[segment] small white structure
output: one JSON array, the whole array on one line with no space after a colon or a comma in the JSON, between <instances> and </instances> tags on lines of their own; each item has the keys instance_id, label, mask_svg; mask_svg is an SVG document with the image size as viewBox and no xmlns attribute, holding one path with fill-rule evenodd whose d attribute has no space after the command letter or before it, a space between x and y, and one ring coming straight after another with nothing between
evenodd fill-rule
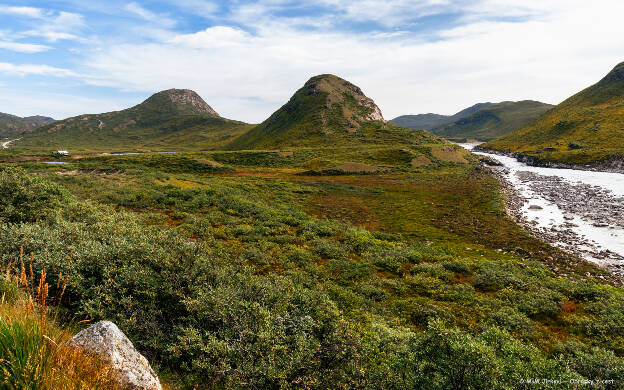
<instances>
[{"instance_id":1,"label":"small white structure","mask_svg":"<svg viewBox=\"0 0 624 390\"><path fill-rule=\"evenodd\" d=\"M55 151L54 154L55 155L58 157L66 156L70 156L70 153L68 151L62 150L57 150L59 151Z\"/></svg>"}]
</instances>

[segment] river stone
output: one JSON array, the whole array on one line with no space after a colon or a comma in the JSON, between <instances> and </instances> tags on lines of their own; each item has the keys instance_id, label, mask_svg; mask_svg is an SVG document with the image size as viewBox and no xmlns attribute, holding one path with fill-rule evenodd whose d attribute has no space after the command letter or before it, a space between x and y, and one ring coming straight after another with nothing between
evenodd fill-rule
<instances>
[{"instance_id":1,"label":"river stone","mask_svg":"<svg viewBox=\"0 0 624 390\"><path fill-rule=\"evenodd\" d=\"M68 345L83 349L87 352L95 354L111 366L117 381L122 388L136 390L162 390L161 384L156 374L145 357L140 354L134 347L132 343L116 325L109 321L101 321L77 333L73 338L68 341Z\"/></svg>"},{"instance_id":2,"label":"river stone","mask_svg":"<svg viewBox=\"0 0 624 390\"><path fill-rule=\"evenodd\" d=\"M530 205L529 210L542 210L543 208L541 206L537 205Z\"/></svg>"}]
</instances>

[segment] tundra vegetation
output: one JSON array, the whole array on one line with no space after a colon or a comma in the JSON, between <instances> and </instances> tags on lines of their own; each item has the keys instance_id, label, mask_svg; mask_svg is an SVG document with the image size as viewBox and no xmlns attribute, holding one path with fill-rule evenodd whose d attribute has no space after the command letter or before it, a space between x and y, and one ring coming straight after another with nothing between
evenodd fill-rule
<instances>
[{"instance_id":1,"label":"tundra vegetation","mask_svg":"<svg viewBox=\"0 0 624 390\"><path fill-rule=\"evenodd\" d=\"M561 379L566 389L572 379L604 379L603 388L618 388L623 378L624 292L606 272L532 238L505 216L496 181L483 172L472 156L447 144L435 143L409 147L386 145L275 151L239 151L87 157L54 167L33 161L3 164L0 173L0 248L6 268L19 270L20 248L32 261L33 279L67 280L63 297L57 308L56 321L75 330L77 321L111 320L120 326L170 386L181 388L352 388L373 389L437 388L448 389L532 387L520 384L527 378ZM340 168L362 165L381 169L352 172ZM412 166L413 159L424 156L431 164ZM6 280L2 285L7 297L15 290ZM58 296L57 283L50 283L49 296Z\"/></svg>"}]
</instances>

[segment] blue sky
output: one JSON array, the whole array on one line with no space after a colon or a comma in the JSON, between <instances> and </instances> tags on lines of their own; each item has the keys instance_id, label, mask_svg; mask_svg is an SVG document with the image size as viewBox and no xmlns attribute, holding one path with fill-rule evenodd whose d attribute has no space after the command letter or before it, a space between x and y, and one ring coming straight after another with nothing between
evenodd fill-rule
<instances>
[{"instance_id":1,"label":"blue sky","mask_svg":"<svg viewBox=\"0 0 624 390\"><path fill-rule=\"evenodd\" d=\"M115 110L135 105L156 91L173 87L194 89L223 116L258 123L283 104L311 75L332 72L357 84L378 103L387 119L402 114L432 112L450 114L478 102L530 99L556 103L596 81L624 58L624 27L620 20L624 7L622 0L421 0L328 0L306 1L281 0L237 1L189 0L86 1L82 0L0 1L0 111L22 116L40 114L57 118Z\"/></svg>"}]
</instances>

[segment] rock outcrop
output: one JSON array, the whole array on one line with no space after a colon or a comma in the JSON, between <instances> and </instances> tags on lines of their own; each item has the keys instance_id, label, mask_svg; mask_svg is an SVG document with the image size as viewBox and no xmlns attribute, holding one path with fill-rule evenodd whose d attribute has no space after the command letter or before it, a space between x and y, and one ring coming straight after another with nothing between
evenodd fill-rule
<instances>
[{"instance_id":1,"label":"rock outcrop","mask_svg":"<svg viewBox=\"0 0 624 390\"><path fill-rule=\"evenodd\" d=\"M140 354L134 347L132 343L114 323L107 321L101 321L77 333L67 344L95 355L111 366L117 381L122 388L132 390L162 390L161 384L156 374L145 357Z\"/></svg>"}]
</instances>

